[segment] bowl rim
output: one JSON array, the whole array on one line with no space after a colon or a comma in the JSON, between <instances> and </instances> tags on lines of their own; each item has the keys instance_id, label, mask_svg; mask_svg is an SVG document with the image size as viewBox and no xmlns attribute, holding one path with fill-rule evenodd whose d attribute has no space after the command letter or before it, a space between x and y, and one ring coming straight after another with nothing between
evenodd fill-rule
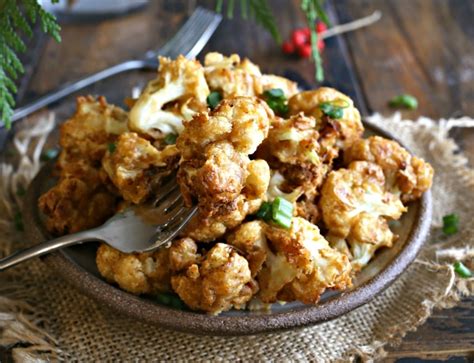
<instances>
[{"instance_id":1,"label":"bowl rim","mask_svg":"<svg viewBox=\"0 0 474 363\"><path fill-rule=\"evenodd\" d=\"M153 324L167 329L196 334L228 336L246 335L283 330L317 324L336 318L357 308L368 302L394 282L407 267L414 261L428 234L431 222L432 210L432 193L430 189L421 196L414 224L402 249L382 271L353 290L347 291L329 300L313 306L305 305L292 311L233 316L212 315L173 309L128 293L90 273L61 251L42 257L43 261L69 283L85 295L92 298L100 304L118 313L143 322ZM37 243L44 241L45 236L41 226L37 222L39 218L39 208L24 208L24 218L26 225L30 226L26 233L28 238ZM37 205L38 190L33 187L36 183L32 182L25 197L25 206ZM365 125L377 134L396 141L403 145L403 143L391 134L370 122L364 121ZM44 166L34 179L44 178L48 172Z\"/></svg>"}]
</instances>

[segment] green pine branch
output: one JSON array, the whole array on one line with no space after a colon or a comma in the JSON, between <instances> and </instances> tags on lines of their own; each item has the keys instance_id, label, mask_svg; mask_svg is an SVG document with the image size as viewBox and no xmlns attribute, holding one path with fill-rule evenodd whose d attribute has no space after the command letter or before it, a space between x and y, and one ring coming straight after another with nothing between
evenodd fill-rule
<instances>
[{"instance_id":1,"label":"green pine branch","mask_svg":"<svg viewBox=\"0 0 474 363\"><path fill-rule=\"evenodd\" d=\"M324 10L323 5L324 0L300 0L301 8L306 18L308 26L311 32L311 40L312 56L315 66L315 77L318 82L324 81L324 73L320 54L317 46L318 40L318 35L315 29L315 23L318 18L329 26L331 25L328 17ZM277 43L281 43L281 37L270 7L267 0L240 0L240 12L243 19L247 19L249 16L253 19L270 33ZM228 0L226 5L227 9L226 16L231 19L234 14L235 0ZM216 12L223 13L224 9L224 0L216 0Z\"/></svg>"},{"instance_id":2,"label":"green pine branch","mask_svg":"<svg viewBox=\"0 0 474 363\"><path fill-rule=\"evenodd\" d=\"M22 34L28 37L32 37L33 33L32 29L39 19L42 31L50 35L57 41L61 42L60 32L60 28L54 16L46 11L38 4L37 0L0 0L0 116L1 120L7 128L11 128L11 119L15 105L15 100L14 96L18 90L15 85L15 81L24 71L23 65L16 54L26 51L26 46L21 37ZM52 0L53 4L59 0Z\"/></svg>"}]
</instances>

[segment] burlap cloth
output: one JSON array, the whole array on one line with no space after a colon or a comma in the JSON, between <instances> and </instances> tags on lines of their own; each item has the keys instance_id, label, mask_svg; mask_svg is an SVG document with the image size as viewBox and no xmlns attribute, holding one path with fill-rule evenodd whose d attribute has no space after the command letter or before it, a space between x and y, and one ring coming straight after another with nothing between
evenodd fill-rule
<instances>
[{"instance_id":1,"label":"burlap cloth","mask_svg":"<svg viewBox=\"0 0 474 363\"><path fill-rule=\"evenodd\" d=\"M204 361L214 360L229 361L279 360L286 359L320 361L350 360L358 356L369 360L381 357L387 344L396 344L409 331L414 330L429 317L433 309L452 307L460 297L474 293L474 279L459 279L451 268L453 260L461 260L474 269L474 230L472 220L474 209L474 170L468 168L466 159L448 134L452 127L474 127L474 119L468 118L434 121L422 118L415 122L401 120L399 114L387 119L375 114L370 121L394 133L413 151L430 162L436 170L433 192L434 204L434 216L431 234L418 258L404 274L389 288L369 303L335 320L312 327L285 332L245 337L203 337L164 330L117 316L99 306L92 300L83 296L52 273L38 259L0 274L0 345L13 347L13 357L19 361L61 360L92 361L118 361L181 360ZM34 127L27 127L16 134L13 150L21 156L15 167L4 163L0 167L0 254L6 254L26 243L12 221L21 200L21 191L38 169L40 152L47 134L53 127L53 120L45 118ZM442 216L454 212L460 216L461 232L449 238L443 237L439 229Z\"/></svg>"}]
</instances>

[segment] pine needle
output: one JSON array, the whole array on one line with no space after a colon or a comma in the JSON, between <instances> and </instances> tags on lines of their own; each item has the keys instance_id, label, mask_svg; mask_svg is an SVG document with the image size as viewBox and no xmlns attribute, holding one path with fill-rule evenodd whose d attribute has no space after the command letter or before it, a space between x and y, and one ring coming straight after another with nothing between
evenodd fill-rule
<instances>
[{"instance_id":1,"label":"pine needle","mask_svg":"<svg viewBox=\"0 0 474 363\"><path fill-rule=\"evenodd\" d=\"M42 30L54 38L58 42L61 40L60 35L60 28L54 16L43 9L36 0L0 0L0 117L6 128L11 128L11 119L15 105L14 95L18 92L14 82L24 71L23 65L16 54L26 51L26 46L20 35L22 34L28 37L32 37L33 33L32 29L39 18ZM58 0L52 0L53 4Z\"/></svg>"}]
</instances>

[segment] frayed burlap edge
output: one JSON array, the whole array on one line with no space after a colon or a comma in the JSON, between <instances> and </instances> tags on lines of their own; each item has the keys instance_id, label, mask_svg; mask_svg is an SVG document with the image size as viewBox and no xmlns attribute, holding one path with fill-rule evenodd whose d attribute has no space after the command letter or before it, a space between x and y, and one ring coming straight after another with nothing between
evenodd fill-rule
<instances>
[{"instance_id":1,"label":"frayed burlap edge","mask_svg":"<svg viewBox=\"0 0 474 363\"><path fill-rule=\"evenodd\" d=\"M360 339L351 346L339 347L340 342L328 343L330 348L333 343L333 352L321 351L314 347L307 351L302 350L294 351L289 350L275 353L304 360L329 361L351 361L358 357L368 361L384 356L386 344L397 345L408 331L414 330L427 319L435 308L448 308L454 306L460 297L474 294L474 279L460 279L455 274L452 267L453 260L462 260L467 264L472 264L474 251L470 243L474 238L474 230L467 228L457 235L447 240L439 235L440 215L435 213L431 238L439 238L443 241L426 246L418 258L406 274L431 273L444 281L440 290L428 292L417 310L413 311L406 322L387 327L382 337L374 335L368 338ZM95 357L72 351L62 343L66 340L51 328L50 317L46 311L38 309L31 294L35 289L25 275L41 273L48 276L48 272L38 260L0 275L0 346L13 347L12 352L15 361L45 361L84 357L94 361ZM453 189L474 190L474 170L468 167L467 159L458 149L457 145L448 135L450 129L458 127L474 127L474 120L467 118L435 121L422 117L416 122L403 120L397 114L389 118L374 114L369 121L399 136L416 153L434 164L438 177L444 182L449 178L453 179ZM37 120L33 124L27 125L15 135L13 144L17 153L16 162L0 164L0 254L4 255L23 245L22 236L15 228L15 217L21 204L21 192L40 168L40 156L45 140L54 127L54 121L51 117ZM318 336L317 328L307 328L285 333L271 334L276 338L281 334L287 339L303 338L312 329L311 337ZM339 325L352 317L345 317L324 324L324 329L339 329ZM220 355L196 357L195 361L212 359L229 360L230 355ZM467 215L472 214L472 200L460 207ZM452 208L458 208L462 201L449 200L446 205ZM227 338L228 344L234 344L247 338ZM240 360L247 360L253 355L238 355ZM264 357L277 359L283 356L269 354ZM405 284L403 275L396 284ZM168 333L177 337L185 337L180 333ZM209 338L201 338L203 345ZM259 337L250 338L254 340L264 339ZM438 194L434 188L435 200ZM189 341L195 338L186 336Z\"/></svg>"}]
</instances>

